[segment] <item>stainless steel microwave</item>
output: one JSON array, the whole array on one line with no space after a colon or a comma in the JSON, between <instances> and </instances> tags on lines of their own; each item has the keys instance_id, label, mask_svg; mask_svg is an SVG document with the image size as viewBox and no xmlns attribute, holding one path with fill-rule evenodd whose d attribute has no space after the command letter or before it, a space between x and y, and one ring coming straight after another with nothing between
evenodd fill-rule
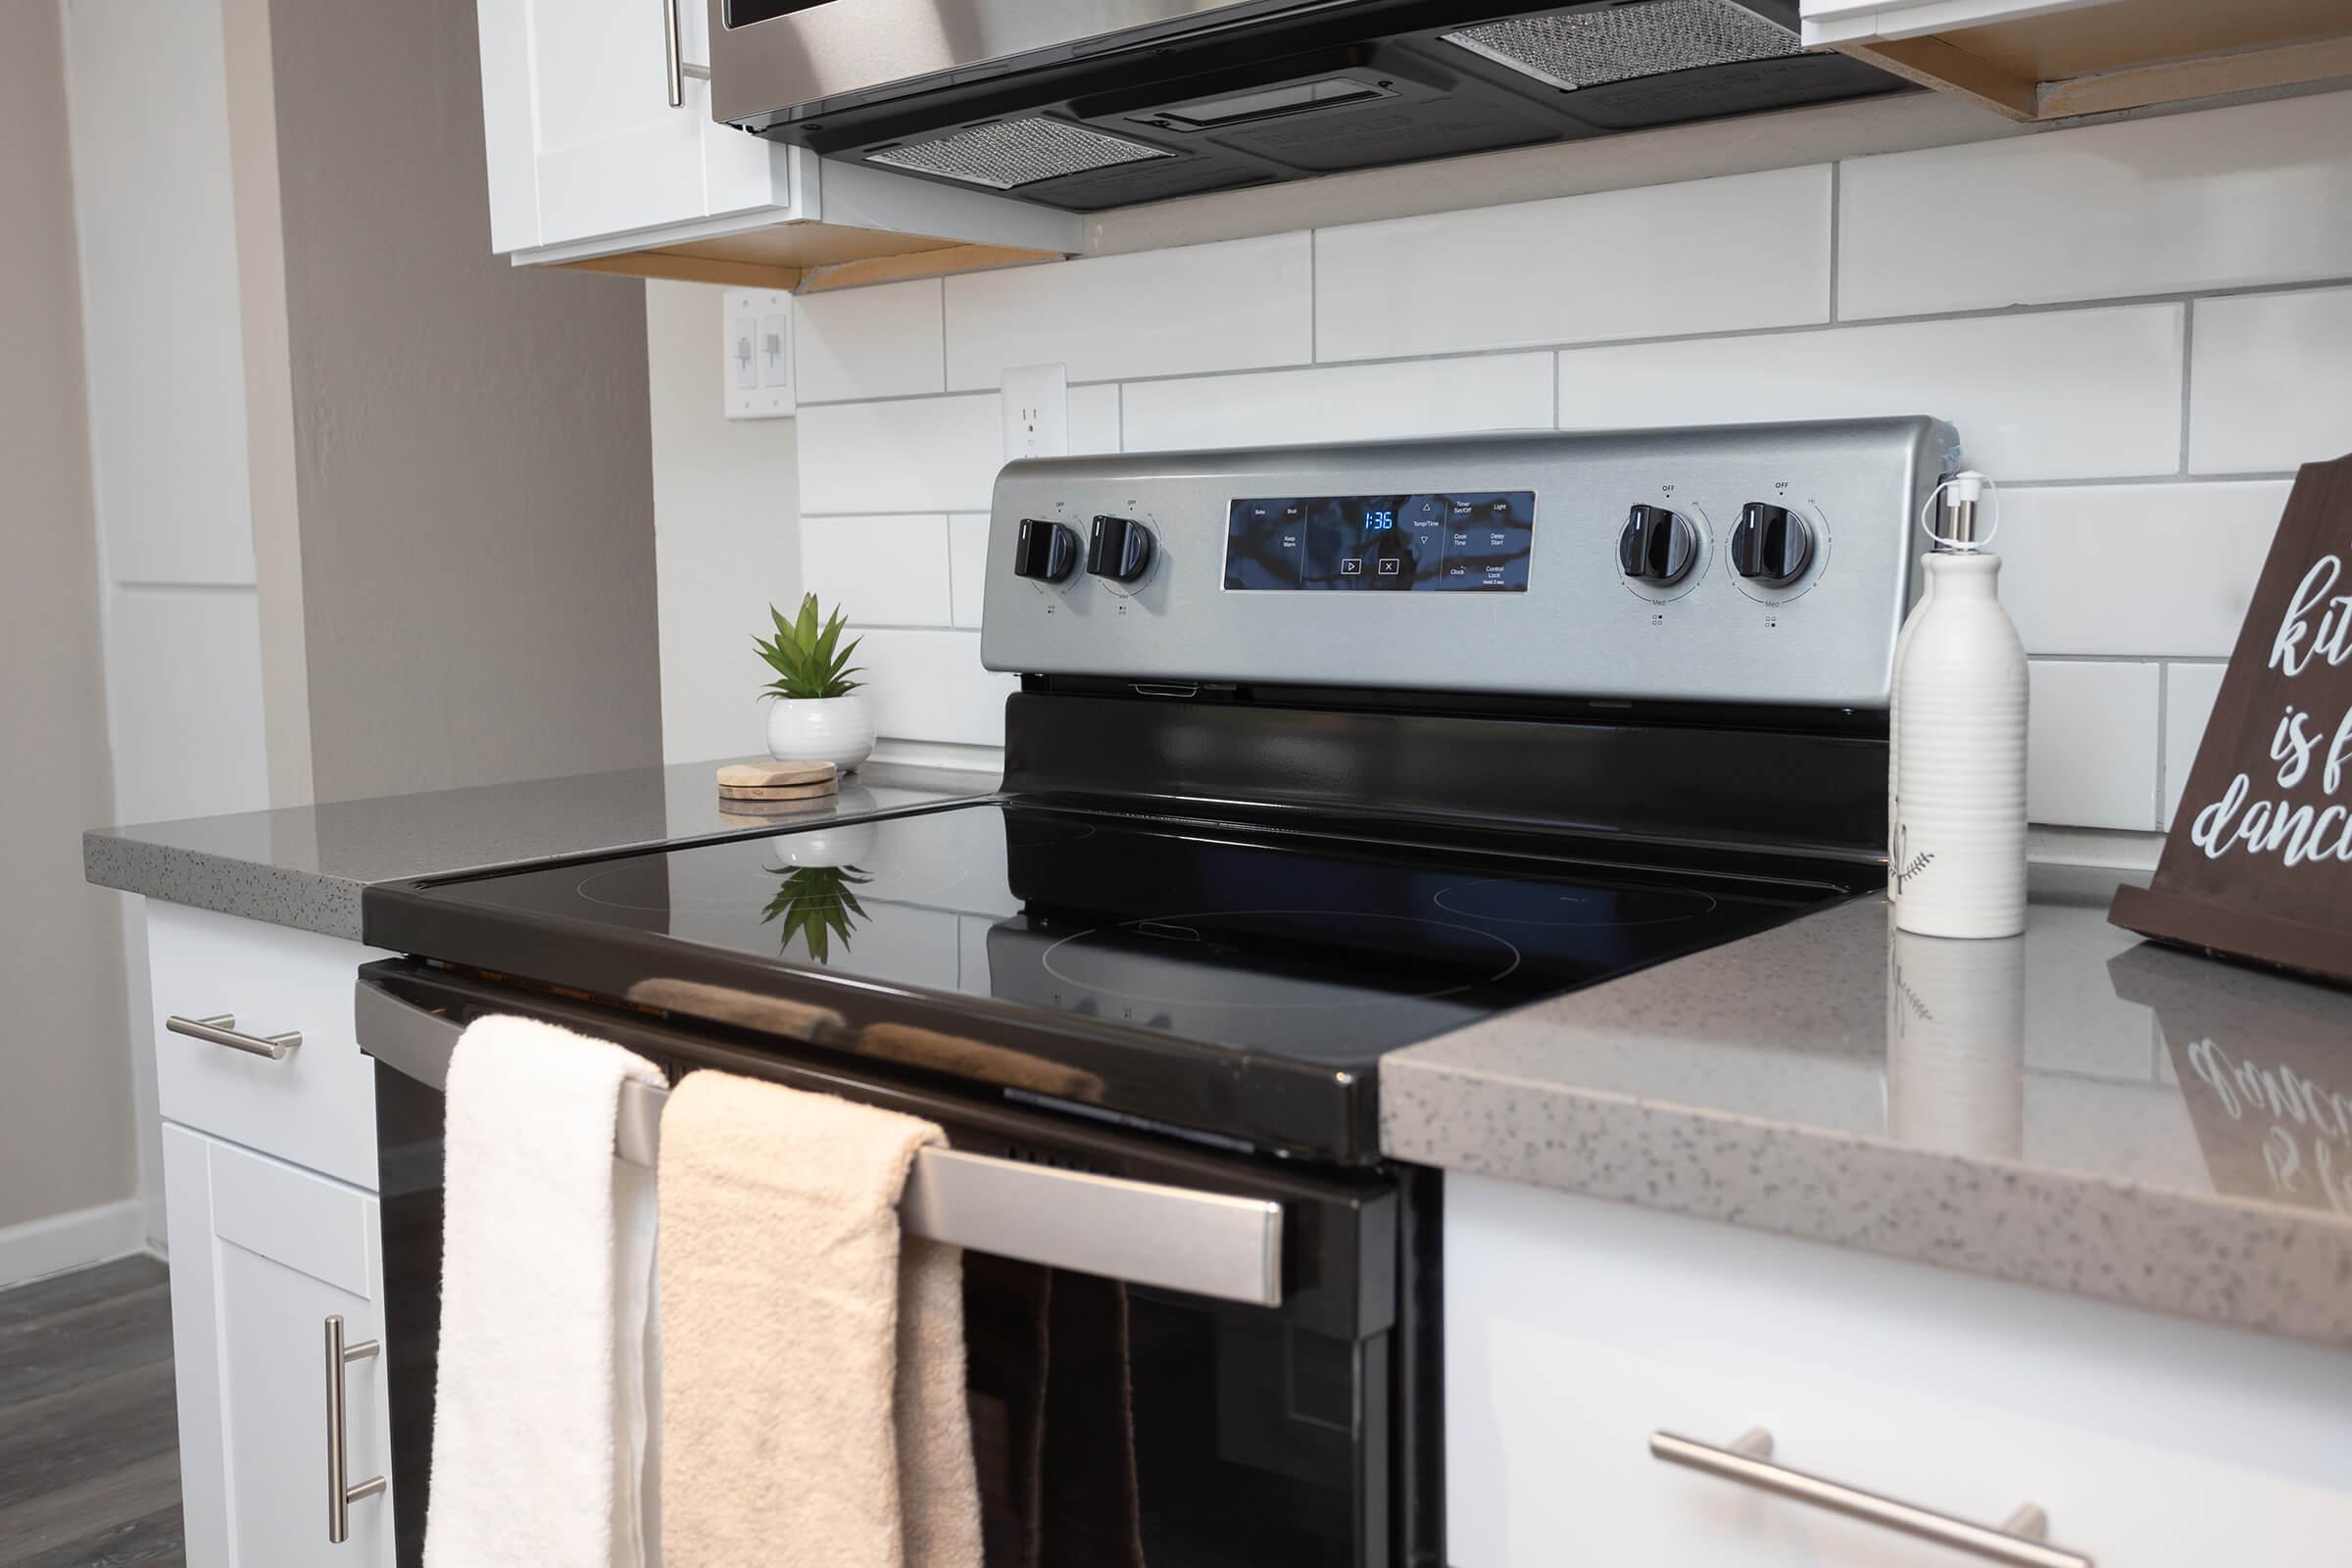
<instances>
[{"instance_id":1,"label":"stainless steel microwave","mask_svg":"<svg viewBox=\"0 0 2352 1568\"><path fill-rule=\"evenodd\" d=\"M752 132L915 176L1082 212L1372 167L1587 137L1901 89L1900 79L1842 56L1800 47L1796 0L1596 0L1533 8L1475 0L710 0L713 116Z\"/></svg>"}]
</instances>

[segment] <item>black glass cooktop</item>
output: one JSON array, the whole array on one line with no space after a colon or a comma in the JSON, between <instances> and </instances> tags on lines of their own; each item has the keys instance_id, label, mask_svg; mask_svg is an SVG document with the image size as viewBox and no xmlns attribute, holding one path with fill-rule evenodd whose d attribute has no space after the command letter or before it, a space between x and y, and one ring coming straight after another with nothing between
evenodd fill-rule
<instances>
[{"instance_id":1,"label":"black glass cooktop","mask_svg":"<svg viewBox=\"0 0 2352 1568\"><path fill-rule=\"evenodd\" d=\"M1371 1157L1373 1066L1384 1052L1525 1003L1771 926L1844 892L1825 883L1478 852L990 803L368 894L368 942L765 1035L790 1046L852 1051L915 1070L951 1073L1011 1094L1241 1144L1342 1158Z\"/></svg>"}]
</instances>

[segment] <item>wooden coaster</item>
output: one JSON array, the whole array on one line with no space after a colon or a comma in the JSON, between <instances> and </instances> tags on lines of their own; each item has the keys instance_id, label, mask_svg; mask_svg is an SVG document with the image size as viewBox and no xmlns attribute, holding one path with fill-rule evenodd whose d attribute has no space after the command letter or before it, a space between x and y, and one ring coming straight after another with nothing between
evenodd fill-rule
<instances>
[{"instance_id":1,"label":"wooden coaster","mask_svg":"<svg viewBox=\"0 0 2352 1568\"><path fill-rule=\"evenodd\" d=\"M718 793L723 801L765 801L798 800L837 794L837 782L829 777L819 782L804 784L767 787L721 787Z\"/></svg>"},{"instance_id":2,"label":"wooden coaster","mask_svg":"<svg viewBox=\"0 0 2352 1568\"><path fill-rule=\"evenodd\" d=\"M836 767L829 760L782 761L723 764L716 771L716 782L723 788L760 788L811 784L833 780L836 776Z\"/></svg>"}]
</instances>

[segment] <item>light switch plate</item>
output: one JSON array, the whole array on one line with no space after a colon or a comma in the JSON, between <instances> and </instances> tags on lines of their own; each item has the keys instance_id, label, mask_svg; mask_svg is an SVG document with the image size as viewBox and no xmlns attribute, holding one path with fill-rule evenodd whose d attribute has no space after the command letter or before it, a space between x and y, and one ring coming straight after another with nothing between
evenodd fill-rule
<instances>
[{"instance_id":1,"label":"light switch plate","mask_svg":"<svg viewBox=\"0 0 2352 1568\"><path fill-rule=\"evenodd\" d=\"M1004 454L1006 461L1067 455L1069 445L1066 366L1054 364L1005 368L1001 376L1001 406L1004 424Z\"/></svg>"},{"instance_id":2,"label":"light switch plate","mask_svg":"<svg viewBox=\"0 0 2352 1568\"><path fill-rule=\"evenodd\" d=\"M793 369L793 298L786 292L762 290L730 290L724 296L721 313L723 408L728 419L792 416L796 411Z\"/></svg>"}]
</instances>

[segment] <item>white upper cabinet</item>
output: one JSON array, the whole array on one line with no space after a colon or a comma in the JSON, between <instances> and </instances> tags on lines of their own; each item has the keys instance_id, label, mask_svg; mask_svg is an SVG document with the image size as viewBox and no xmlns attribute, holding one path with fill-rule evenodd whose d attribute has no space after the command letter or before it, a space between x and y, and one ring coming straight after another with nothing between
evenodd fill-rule
<instances>
[{"instance_id":1,"label":"white upper cabinet","mask_svg":"<svg viewBox=\"0 0 2352 1568\"><path fill-rule=\"evenodd\" d=\"M711 121L708 81L679 71L680 103L673 107L667 34L674 6L682 69L709 61L707 9L697 0L479 0L485 129L494 250L511 253L699 222L714 215L766 212L779 221L792 218L794 151Z\"/></svg>"},{"instance_id":2,"label":"white upper cabinet","mask_svg":"<svg viewBox=\"0 0 2352 1568\"><path fill-rule=\"evenodd\" d=\"M2040 16L2118 3L2114 0L1802 0L1801 11L1808 45L1864 37L1899 37Z\"/></svg>"},{"instance_id":3,"label":"white upper cabinet","mask_svg":"<svg viewBox=\"0 0 2352 1568\"><path fill-rule=\"evenodd\" d=\"M477 0L492 248L523 264L578 264L647 275L794 289L811 269L928 251L938 271L1072 253L1082 248L1083 220L1074 214L842 164L716 122L710 117L709 16L706 0ZM673 64L668 38L674 24L679 47Z\"/></svg>"}]
</instances>

